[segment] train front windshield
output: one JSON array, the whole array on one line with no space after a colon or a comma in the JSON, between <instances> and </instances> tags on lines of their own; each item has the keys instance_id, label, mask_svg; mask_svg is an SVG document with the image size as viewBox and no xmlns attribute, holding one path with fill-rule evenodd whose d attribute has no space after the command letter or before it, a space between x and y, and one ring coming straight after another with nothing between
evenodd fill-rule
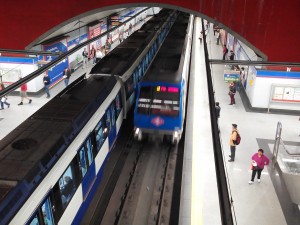
<instances>
[{"instance_id":1,"label":"train front windshield","mask_svg":"<svg viewBox=\"0 0 300 225\"><path fill-rule=\"evenodd\" d=\"M180 91L178 87L170 86L143 86L145 87L141 87L140 94L138 102L138 113L143 114L149 114L169 116L173 116L175 117L179 115L179 107L180 95Z\"/></svg>"}]
</instances>

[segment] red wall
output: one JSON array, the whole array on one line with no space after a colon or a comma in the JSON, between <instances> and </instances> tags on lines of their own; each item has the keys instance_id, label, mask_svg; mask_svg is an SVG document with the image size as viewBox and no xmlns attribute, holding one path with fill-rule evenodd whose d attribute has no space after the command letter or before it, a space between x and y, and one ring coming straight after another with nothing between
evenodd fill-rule
<instances>
[{"instance_id":1,"label":"red wall","mask_svg":"<svg viewBox=\"0 0 300 225\"><path fill-rule=\"evenodd\" d=\"M65 21L81 14L97 9L109 6L126 7L119 4L129 4L139 3L140 7L142 2L166 4L173 7L178 6L190 11L193 11L206 16L212 21L217 21L225 27L228 31L257 49L260 54L267 56L270 61L300 62L300 29L298 28L300 20L300 0L183 0L135 0L58 0L44 1L32 0L28 1L20 0L14 0L12 1L2 1L0 9L1 32L0 39L0 48L23 49L35 42L36 39Z\"/></svg>"}]
</instances>

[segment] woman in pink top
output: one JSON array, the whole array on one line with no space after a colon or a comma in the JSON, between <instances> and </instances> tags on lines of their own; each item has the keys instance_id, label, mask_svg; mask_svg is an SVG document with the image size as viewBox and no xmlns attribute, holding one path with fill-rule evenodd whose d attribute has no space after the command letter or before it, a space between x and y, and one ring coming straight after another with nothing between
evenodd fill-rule
<instances>
[{"instance_id":1,"label":"woman in pink top","mask_svg":"<svg viewBox=\"0 0 300 225\"><path fill-rule=\"evenodd\" d=\"M254 181L255 175L256 177L256 171L258 174L258 182L260 182L261 173L264 168L264 166L269 164L269 158L262 153L264 153L263 149L259 149L257 153L255 153L252 157L252 163L253 167L251 181L250 179L249 184L252 184Z\"/></svg>"}]
</instances>

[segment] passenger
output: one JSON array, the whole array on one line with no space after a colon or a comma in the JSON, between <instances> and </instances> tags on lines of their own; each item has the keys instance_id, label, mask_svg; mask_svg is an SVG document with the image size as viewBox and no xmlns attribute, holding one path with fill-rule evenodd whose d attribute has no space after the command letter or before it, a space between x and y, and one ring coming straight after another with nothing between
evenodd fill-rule
<instances>
[{"instance_id":1,"label":"passenger","mask_svg":"<svg viewBox=\"0 0 300 225\"><path fill-rule=\"evenodd\" d=\"M68 86L69 81L71 74L70 70L68 69L70 68L66 68L64 71L64 77L63 75L65 86Z\"/></svg>"},{"instance_id":2,"label":"passenger","mask_svg":"<svg viewBox=\"0 0 300 225\"><path fill-rule=\"evenodd\" d=\"M25 83L21 86L20 90L21 88L20 92L21 102L17 105L23 105L23 100L24 98L28 100L30 105L31 101L32 103L32 99L28 98L27 91L27 84ZM20 78L21 80L21 77Z\"/></svg>"},{"instance_id":3,"label":"passenger","mask_svg":"<svg viewBox=\"0 0 300 225\"><path fill-rule=\"evenodd\" d=\"M223 50L223 59L224 61L228 52L228 49L224 43Z\"/></svg>"},{"instance_id":4,"label":"passenger","mask_svg":"<svg viewBox=\"0 0 300 225\"><path fill-rule=\"evenodd\" d=\"M220 37L220 31L218 29L216 37L217 41L216 44L219 45Z\"/></svg>"},{"instance_id":5,"label":"passenger","mask_svg":"<svg viewBox=\"0 0 300 225\"><path fill-rule=\"evenodd\" d=\"M228 95L230 96L230 104L228 105L232 105L235 104L235 96L234 98L236 91L235 85L232 81L229 85L229 91Z\"/></svg>"},{"instance_id":6,"label":"passenger","mask_svg":"<svg viewBox=\"0 0 300 225\"><path fill-rule=\"evenodd\" d=\"M83 69L87 67L88 53L85 47L83 53L82 51L83 61L83 68L82 66Z\"/></svg>"},{"instance_id":7,"label":"passenger","mask_svg":"<svg viewBox=\"0 0 300 225\"><path fill-rule=\"evenodd\" d=\"M203 31L201 31L200 34L199 38L200 42L201 45L202 43L203 35Z\"/></svg>"},{"instance_id":8,"label":"passenger","mask_svg":"<svg viewBox=\"0 0 300 225\"><path fill-rule=\"evenodd\" d=\"M90 59L94 60L93 61L93 65L96 64L96 50L92 44L92 47L90 53Z\"/></svg>"},{"instance_id":9,"label":"passenger","mask_svg":"<svg viewBox=\"0 0 300 225\"><path fill-rule=\"evenodd\" d=\"M109 41L108 40L107 38L105 45L105 55L110 51L111 47L111 45Z\"/></svg>"},{"instance_id":10,"label":"passenger","mask_svg":"<svg viewBox=\"0 0 300 225\"><path fill-rule=\"evenodd\" d=\"M44 78L43 78L45 93L46 91L47 97L45 98L50 98L49 85L50 87L50 78L47 73L44 73Z\"/></svg>"},{"instance_id":11,"label":"passenger","mask_svg":"<svg viewBox=\"0 0 300 225\"><path fill-rule=\"evenodd\" d=\"M252 172L251 181L250 179L249 184L253 184L255 176L256 176L256 172L258 173L257 180L259 184L261 180L260 179L262 170L263 170L265 165L269 165L269 158L262 153L264 153L263 149L259 149L257 153L255 153L252 157Z\"/></svg>"},{"instance_id":12,"label":"passenger","mask_svg":"<svg viewBox=\"0 0 300 225\"><path fill-rule=\"evenodd\" d=\"M10 105L7 101L7 96L2 96L1 99L1 109L0 110L4 109L4 104L7 105L8 109L10 106ZM0 91L5 89L4 85L1 81L0 84Z\"/></svg>"},{"instance_id":13,"label":"passenger","mask_svg":"<svg viewBox=\"0 0 300 225\"><path fill-rule=\"evenodd\" d=\"M219 102L216 102L215 105L216 116L217 120L220 118L220 113L221 107L219 106Z\"/></svg>"},{"instance_id":14,"label":"passenger","mask_svg":"<svg viewBox=\"0 0 300 225\"><path fill-rule=\"evenodd\" d=\"M231 162L234 162L235 158L236 145L235 145L234 141L236 141L237 137L238 130L237 129L237 124L232 124L232 131L230 137L230 143L229 143L230 145L231 155L229 155L230 159L227 161Z\"/></svg>"}]
</instances>

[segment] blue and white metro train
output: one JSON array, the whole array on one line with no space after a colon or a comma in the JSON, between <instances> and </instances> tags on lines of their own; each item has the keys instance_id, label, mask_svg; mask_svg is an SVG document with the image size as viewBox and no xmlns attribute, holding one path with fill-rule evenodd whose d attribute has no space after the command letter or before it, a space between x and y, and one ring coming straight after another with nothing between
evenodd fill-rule
<instances>
[{"instance_id":1,"label":"blue and white metro train","mask_svg":"<svg viewBox=\"0 0 300 225\"><path fill-rule=\"evenodd\" d=\"M134 117L135 137L139 140L148 135L163 138L164 136L174 144L178 143L181 138L183 130L183 126L185 115L185 109L187 90L187 80L189 73L190 56L192 39L193 23L194 17L181 12L170 31L157 55L148 69L142 80L139 84L137 98L134 113Z\"/></svg>"},{"instance_id":2,"label":"blue and white metro train","mask_svg":"<svg viewBox=\"0 0 300 225\"><path fill-rule=\"evenodd\" d=\"M111 64L100 68L111 71L111 76L102 76L99 80L97 75L88 77L82 76L75 81L9 134L0 143L0 225L9 224L13 225L28 224L32 225L73 224L79 224L101 180L106 159L110 152L117 137L120 128L128 110L134 89L149 65L167 34L178 12L170 10L161 10L158 14L148 21L140 30L135 32L114 50L101 60L106 62L109 57ZM130 60L127 64L121 60L126 58ZM98 63L91 72L95 71L99 68ZM122 68L121 72L117 69Z\"/></svg>"}]
</instances>

